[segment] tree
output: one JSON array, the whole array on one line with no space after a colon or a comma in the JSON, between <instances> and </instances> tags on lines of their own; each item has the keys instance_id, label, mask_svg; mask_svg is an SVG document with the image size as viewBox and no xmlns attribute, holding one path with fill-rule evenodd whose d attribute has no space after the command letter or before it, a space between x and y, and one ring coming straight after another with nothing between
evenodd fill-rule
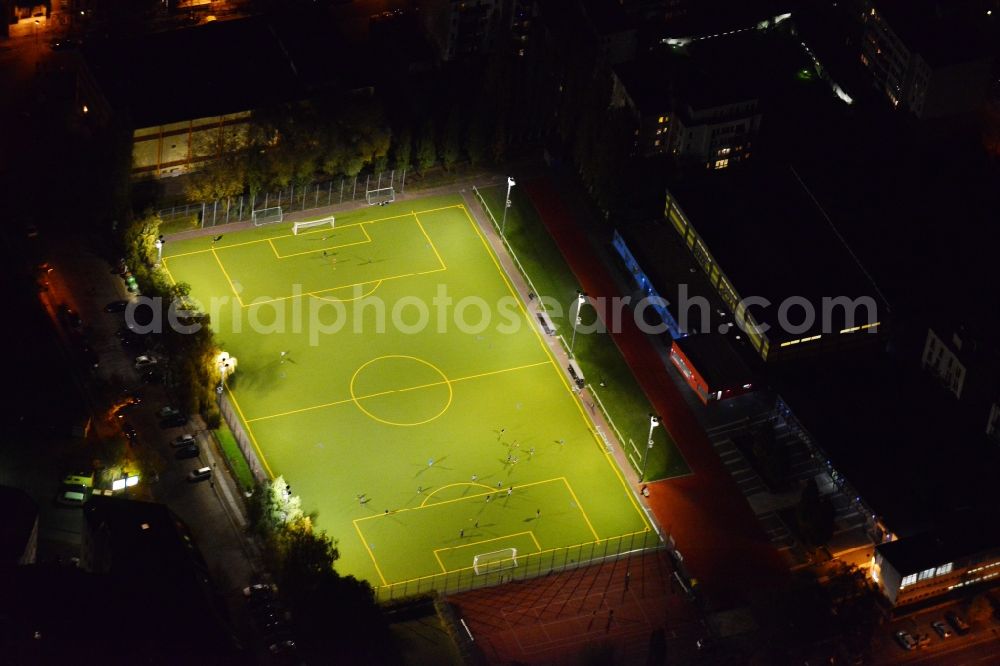
<instances>
[{"instance_id":1,"label":"tree","mask_svg":"<svg viewBox=\"0 0 1000 666\"><path fill-rule=\"evenodd\" d=\"M423 171L433 166L437 160L437 153L435 143L435 132L433 120L429 118L422 124L416 144L416 152L415 157L418 170Z\"/></svg>"},{"instance_id":2,"label":"tree","mask_svg":"<svg viewBox=\"0 0 1000 666\"><path fill-rule=\"evenodd\" d=\"M441 156L444 168L449 169L458 161L461 155L461 143L463 131L463 112L459 106L453 106L446 123L442 145Z\"/></svg>"},{"instance_id":3,"label":"tree","mask_svg":"<svg viewBox=\"0 0 1000 666\"><path fill-rule=\"evenodd\" d=\"M405 169L410 166L412 151L412 132L408 123L400 130L393 143L393 162L396 169Z\"/></svg>"},{"instance_id":4,"label":"tree","mask_svg":"<svg viewBox=\"0 0 1000 666\"><path fill-rule=\"evenodd\" d=\"M803 489L797 509L797 515L799 530L806 542L813 546L820 546L825 544L833 534L834 528L835 508L828 498L820 496L815 480L810 478Z\"/></svg>"},{"instance_id":5,"label":"tree","mask_svg":"<svg viewBox=\"0 0 1000 666\"><path fill-rule=\"evenodd\" d=\"M490 130L492 126L492 115L484 105L474 116L468 127L466 141L466 149L471 165L477 166L486 163L491 157L489 148L491 135Z\"/></svg>"}]
</instances>

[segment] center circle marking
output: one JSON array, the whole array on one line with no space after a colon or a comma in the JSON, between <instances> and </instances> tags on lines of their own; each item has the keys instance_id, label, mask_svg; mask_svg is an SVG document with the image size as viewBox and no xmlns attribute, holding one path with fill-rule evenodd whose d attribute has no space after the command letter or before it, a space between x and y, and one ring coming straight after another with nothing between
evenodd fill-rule
<instances>
[{"instance_id":1,"label":"center circle marking","mask_svg":"<svg viewBox=\"0 0 1000 666\"><path fill-rule=\"evenodd\" d=\"M438 367L429 362L417 357L402 355L386 355L369 360L360 366L352 376L349 387L351 398L358 409L373 420L390 425L399 426L413 426L425 424L438 418L445 413L452 403L453 397L453 391L450 380ZM429 368L441 378L441 382L430 383L425 386L406 387L379 392L369 395L357 396L356 387L357 380L364 370L376 362L389 360L400 359L415 362ZM444 385L448 392L447 399L439 411L428 418L417 421L398 421L382 418L363 406L362 401L367 399L385 396L394 393L433 388L440 385Z\"/></svg>"}]
</instances>

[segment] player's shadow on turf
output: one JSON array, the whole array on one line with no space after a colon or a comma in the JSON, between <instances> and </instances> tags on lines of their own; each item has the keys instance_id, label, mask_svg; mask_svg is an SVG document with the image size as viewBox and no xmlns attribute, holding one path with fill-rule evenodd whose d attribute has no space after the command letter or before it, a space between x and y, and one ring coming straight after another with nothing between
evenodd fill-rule
<instances>
[{"instance_id":1,"label":"player's shadow on turf","mask_svg":"<svg viewBox=\"0 0 1000 666\"><path fill-rule=\"evenodd\" d=\"M420 469L414 476L414 478L418 478L427 471L436 468L440 468L448 471L452 471L455 469L441 464L449 456L443 456L440 458L433 458L433 464L429 465L419 465Z\"/></svg>"}]
</instances>

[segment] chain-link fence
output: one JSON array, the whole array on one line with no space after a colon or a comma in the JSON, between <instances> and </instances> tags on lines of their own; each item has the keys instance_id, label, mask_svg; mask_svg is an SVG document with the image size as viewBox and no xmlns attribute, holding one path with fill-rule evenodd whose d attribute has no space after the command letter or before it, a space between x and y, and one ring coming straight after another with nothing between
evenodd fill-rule
<instances>
[{"instance_id":1,"label":"chain-link fence","mask_svg":"<svg viewBox=\"0 0 1000 666\"><path fill-rule=\"evenodd\" d=\"M219 395L219 404L221 413L233 434L238 445L248 465L255 480L259 483L263 483L269 480L269 476L265 472L260 462L255 449L238 415L234 410L228 395L224 393Z\"/></svg>"},{"instance_id":2,"label":"chain-link fence","mask_svg":"<svg viewBox=\"0 0 1000 666\"><path fill-rule=\"evenodd\" d=\"M162 221L161 232L169 234L195 229L251 220L254 210L277 207L281 206L284 214L334 205L365 199L367 191L392 187L400 194L405 193L406 169L322 181L305 186L292 185L273 191L259 193L251 197L243 195L208 202L194 203L160 209L158 213Z\"/></svg>"},{"instance_id":3,"label":"chain-link fence","mask_svg":"<svg viewBox=\"0 0 1000 666\"><path fill-rule=\"evenodd\" d=\"M606 561L665 548L665 544L654 530L645 530L621 536L570 546L544 550L537 553L519 553L503 570L477 573L471 560L468 567L451 571L380 586L376 590L379 602L433 591L445 595L504 584L515 581L522 581L578 568Z\"/></svg>"}]
</instances>

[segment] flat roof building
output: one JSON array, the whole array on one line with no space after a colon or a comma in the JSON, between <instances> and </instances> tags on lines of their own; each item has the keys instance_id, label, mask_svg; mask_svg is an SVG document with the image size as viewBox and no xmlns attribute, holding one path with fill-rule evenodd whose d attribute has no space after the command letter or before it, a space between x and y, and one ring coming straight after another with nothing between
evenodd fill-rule
<instances>
[{"instance_id":1,"label":"flat roof building","mask_svg":"<svg viewBox=\"0 0 1000 666\"><path fill-rule=\"evenodd\" d=\"M791 168L769 165L759 168L739 170L669 186L663 216L675 230L735 318L742 325L755 350L766 361L786 359L872 342L886 323L888 309L872 281L830 221Z\"/></svg>"},{"instance_id":2,"label":"flat roof building","mask_svg":"<svg viewBox=\"0 0 1000 666\"><path fill-rule=\"evenodd\" d=\"M894 541L878 545L875 550L872 578L889 601L896 607L904 606L956 592L964 592L972 586L989 587L1000 581L1000 516L993 514L961 514L953 517L950 523L941 527Z\"/></svg>"},{"instance_id":3,"label":"flat roof building","mask_svg":"<svg viewBox=\"0 0 1000 666\"><path fill-rule=\"evenodd\" d=\"M749 392L754 389L754 381L750 369L724 336L712 333L691 335L674 340L671 345L670 356L671 361L704 404L725 400Z\"/></svg>"}]
</instances>

